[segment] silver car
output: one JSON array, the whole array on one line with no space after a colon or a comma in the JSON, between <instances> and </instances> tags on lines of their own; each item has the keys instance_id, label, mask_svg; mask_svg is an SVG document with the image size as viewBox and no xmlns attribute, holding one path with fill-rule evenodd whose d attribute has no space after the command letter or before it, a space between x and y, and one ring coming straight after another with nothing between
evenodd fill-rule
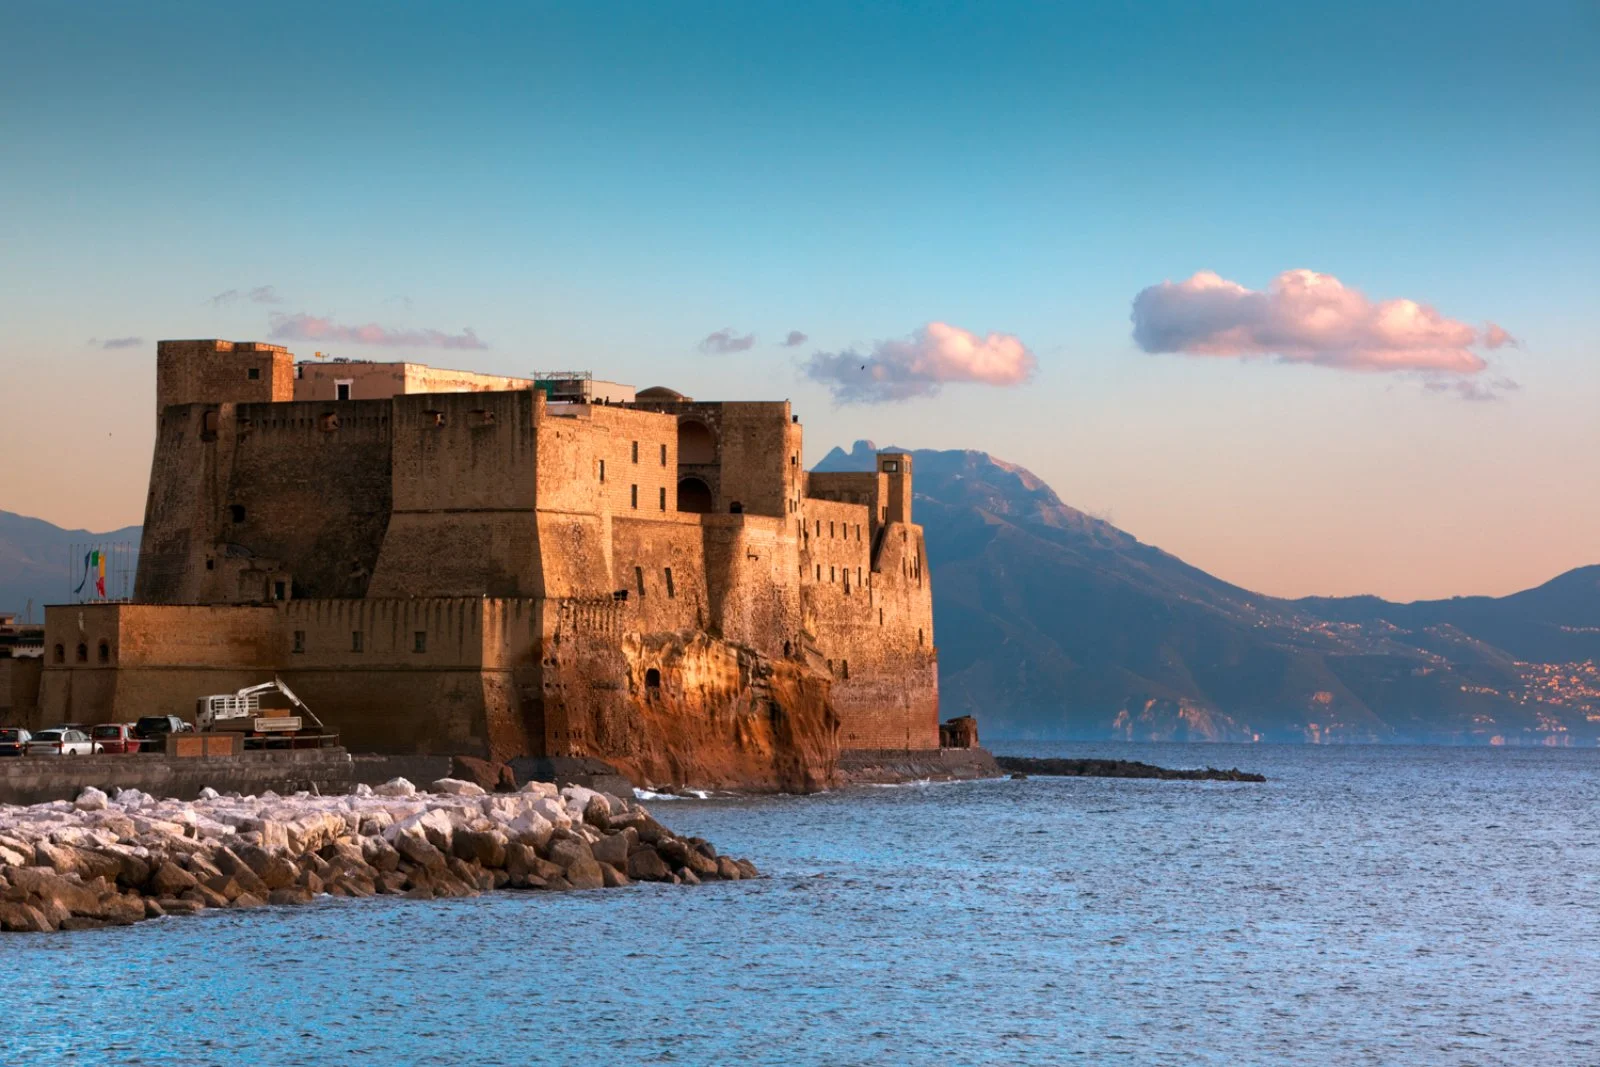
<instances>
[{"instance_id":1,"label":"silver car","mask_svg":"<svg viewBox=\"0 0 1600 1067\"><path fill-rule=\"evenodd\" d=\"M27 755L56 755L63 756L92 754L94 749L93 741L81 730L62 728L53 728L36 732L27 743L25 750Z\"/></svg>"}]
</instances>

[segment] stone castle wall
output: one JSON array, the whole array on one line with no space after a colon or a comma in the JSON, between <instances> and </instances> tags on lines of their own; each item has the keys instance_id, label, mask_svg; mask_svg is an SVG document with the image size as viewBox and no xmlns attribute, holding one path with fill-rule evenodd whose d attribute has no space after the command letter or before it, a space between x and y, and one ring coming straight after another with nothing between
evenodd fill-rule
<instances>
[{"instance_id":1,"label":"stone castle wall","mask_svg":"<svg viewBox=\"0 0 1600 1067\"><path fill-rule=\"evenodd\" d=\"M474 382L420 380L455 391L294 400L294 362L282 349L221 342L162 342L158 355L161 408L135 604L51 609L40 702L44 718L89 720L192 711L194 699L280 675L358 750L606 757L653 776L687 772L699 743L702 776L794 785L829 775L839 748L937 749L937 675L922 530L911 521L910 456L883 454L875 474L806 475L801 428L786 403L651 401L627 405L552 403L537 389L474 390ZM318 381L346 365L318 366ZM368 390L388 388L372 370ZM69 650L52 663L53 642Z\"/></svg>"}]
</instances>

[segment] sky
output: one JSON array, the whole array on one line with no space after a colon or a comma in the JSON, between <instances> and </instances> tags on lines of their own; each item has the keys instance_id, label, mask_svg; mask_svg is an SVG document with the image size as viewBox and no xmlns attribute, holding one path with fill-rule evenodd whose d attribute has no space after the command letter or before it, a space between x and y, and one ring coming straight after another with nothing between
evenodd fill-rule
<instances>
[{"instance_id":1,"label":"sky","mask_svg":"<svg viewBox=\"0 0 1600 1067\"><path fill-rule=\"evenodd\" d=\"M1125 4L120 4L12 2L0 14L0 508L97 530L140 521L153 443L155 339L215 337L509 374L568 367L711 399L791 399L805 427L808 464L860 437L907 447L979 449L1030 468L1073 504L1238 585L1283 596L1373 593L1396 599L1508 593L1600 559L1600 63L1600 8L1591 3L1257 5Z\"/></svg>"}]
</instances>

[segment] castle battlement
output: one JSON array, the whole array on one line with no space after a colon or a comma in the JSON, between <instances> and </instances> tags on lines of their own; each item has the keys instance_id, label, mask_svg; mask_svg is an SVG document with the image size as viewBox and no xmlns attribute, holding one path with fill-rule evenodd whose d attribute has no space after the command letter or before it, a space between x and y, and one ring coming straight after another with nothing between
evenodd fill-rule
<instances>
[{"instance_id":1,"label":"castle battlement","mask_svg":"<svg viewBox=\"0 0 1600 1067\"><path fill-rule=\"evenodd\" d=\"M281 673L358 747L516 755L590 755L648 767L650 719L675 700L684 714L718 715L718 701L752 701L780 674L807 700L823 699L837 719L837 745L872 749L937 747L937 685L923 532L912 520L911 456L884 452L874 473L809 475L803 464L803 428L787 402L695 400L661 387L641 391L579 373L513 378L404 363L300 362L278 345L209 340L157 344L158 424L134 603L94 609L108 620L107 659L85 664L63 650L78 646L67 609L51 609L42 704L59 719L182 711L200 694L190 657L196 625L226 635L216 660L242 678ZM117 668L130 631L141 649L137 675Z\"/></svg>"}]
</instances>

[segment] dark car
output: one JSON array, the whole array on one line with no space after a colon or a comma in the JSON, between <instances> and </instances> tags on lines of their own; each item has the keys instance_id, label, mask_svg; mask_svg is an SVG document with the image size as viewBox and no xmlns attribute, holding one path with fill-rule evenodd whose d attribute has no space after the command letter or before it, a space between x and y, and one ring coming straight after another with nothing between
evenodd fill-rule
<instances>
[{"instance_id":1,"label":"dark car","mask_svg":"<svg viewBox=\"0 0 1600 1067\"><path fill-rule=\"evenodd\" d=\"M27 742L32 738L28 730L17 728L0 728L0 756L19 756L24 754Z\"/></svg>"},{"instance_id":2,"label":"dark car","mask_svg":"<svg viewBox=\"0 0 1600 1067\"><path fill-rule=\"evenodd\" d=\"M172 733L192 732L193 727L177 716L169 715L139 717L134 725L133 734L141 741L143 751L160 751L164 745L166 736Z\"/></svg>"}]
</instances>

